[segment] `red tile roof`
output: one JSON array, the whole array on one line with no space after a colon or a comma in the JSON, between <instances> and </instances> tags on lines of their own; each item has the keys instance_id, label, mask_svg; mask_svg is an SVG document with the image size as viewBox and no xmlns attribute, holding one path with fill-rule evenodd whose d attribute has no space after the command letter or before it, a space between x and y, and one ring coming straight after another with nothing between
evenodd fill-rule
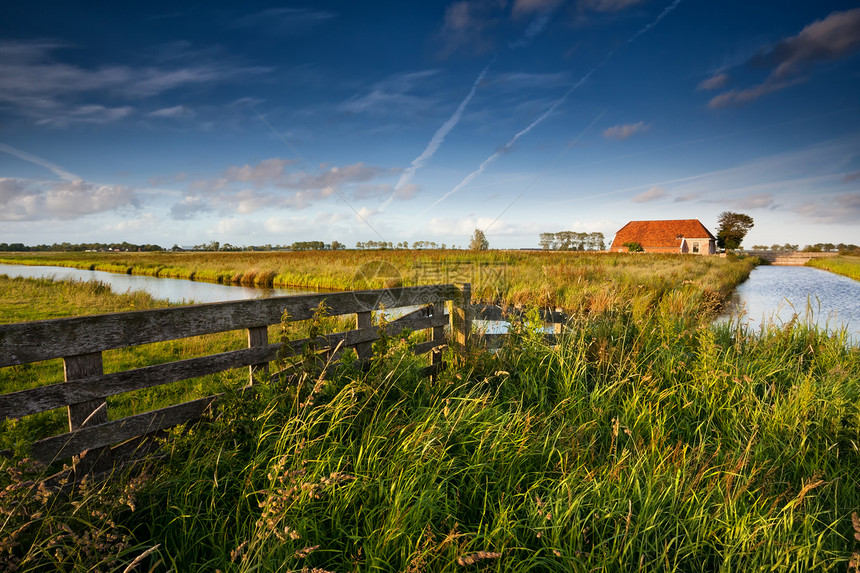
<instances>
[{"instance_id":1,"label":"red tile roof","mask_svg":"<svg viewBox=\"0 0 860 573\"><path fill-rule=\"evenodd\" d=\"M639 243L645 250L657 248L675 248L680 249L682 238L695 239L716 239L699 220L695 219L683 220L631 221L618 231L613 241L611 248L617 248L622 246L626 243L635 242Z\"/></svg>"}]
</instances>

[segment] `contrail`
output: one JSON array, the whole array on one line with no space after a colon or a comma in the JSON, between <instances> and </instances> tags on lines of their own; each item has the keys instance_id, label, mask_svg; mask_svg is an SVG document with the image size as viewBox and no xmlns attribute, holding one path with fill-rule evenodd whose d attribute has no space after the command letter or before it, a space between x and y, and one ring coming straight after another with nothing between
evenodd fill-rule
<instances>
[{"instance_id":1,"label":"contrail","mask_svg":"<svg viewBox=\"0 0 860 573\"><path fill-rule=\"evenodd\" d=\"M645 33L662 20L666 16L674 10L683 0L675 0L671 5L667 6L655 20L640 30L629 39L627 43L630 44L640 36Z\"/></svg>"},{"instance_id":2,"label":"contrail","mask_svg":"<svg viewBox=\"0 0 860 573\"><path fill-rule=\"evenodd\" d=\"M51 171L57 176L66 181L77 181L82 179L82 178L42 158L26 152L19 150L4 143L0 143L0 150L24 160L35 164L45 168Z\"/></svg>"},{"instance_id":3,"label":"contrail","mask_svg":"<svg viewBox=\"0 0 860 573\"><path fill-rule=\"evenodd\" d=\"M500 150L491 155L481 163L477 169L465 177L461 182L435 202L420 213L423 214L466 186L485 170L487 166L498 158L502 153L507 152L520 137L526 134L543 121L577 89L590 78L592 74L608 62L616 51L611 49L605 57L570 88L543 114L523 130L519 132ZM633 35L628 41L628 45L658 23L684 0L674 0L674 2L664 9L656 19Z\"/></svg>"},{"instance_id":4,"label":"contrail","mask_svg":"<svg viewBox=\"0 0 860 573\"><path fill-rule=\"evenodd\" d=\"M501 155L509 151L519 138L528 133L543 121L551 114L579 87L588 80L591 75L604 64L614 52L610 52L609 55L593 68L578 81L545 112L528 126L516 134L500 149L483 161L478 168L469 174L457 185L420 213L423 214L466 186L486 169L486 167L494 161Z\"/></svg>"},{"instance_id":5,"label":"contrail","mask_svg":"<svg viewBox=\"0 0 860 573\"><path fill-rule=\"evenodd\" d=\"M585 129L569 144L561 151L556 158L539 173L532 180L499 214L483 231L488 232L510 208L518 200L529 190L533 187L540 178L549 170L554 167L573 145L577 144L596 123L607 113L608 108L595 117Z\"/></svg>"},{"instance_id":6,"label":"contrail","mask_svg":"<svg viewBox=\"0 0 860 573\"><path fill-rule=\"evenodd\" d=\"M392 193L386 201L381 205L380 209L383 210L390 204L400 189L401 189L410 181L416 170L424 166L429 159L433 156L442 144L448 134L459 122L463 114L465 109L475 94L478 86L495 60L492 60L483 70L473 84L469 93L462 101L454 113L434 134L422 153L412 161L411 165L403 172Z\"/></svg>"}]
</instances>

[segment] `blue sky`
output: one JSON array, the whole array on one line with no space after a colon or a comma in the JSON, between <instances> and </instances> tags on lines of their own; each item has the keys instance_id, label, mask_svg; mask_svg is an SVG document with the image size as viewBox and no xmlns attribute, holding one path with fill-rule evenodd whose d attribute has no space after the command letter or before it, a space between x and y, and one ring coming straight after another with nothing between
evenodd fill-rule
<instances>
[{"instance_id":1,"label":"blue sky","mask_svg":"<svg viewBox=\"0 0 860 573\"><path fill-rule=\"evenodd\" d=\"M853 2L650 0L462 0L453 2L111 3L89 9L67 2L5 3L0 20L0 242L129 242L192 245L215 240L240 245L337 240L352 247L359 240L426 241L464 246L475 228L484 229L492 247L537 247L539 233L566 230L604 233L608 241L628 220L698 218L715 233L717 216L725 209L747 213L756 221L744 244L860 242L860 10Z\"/></svg>"}]
</instances>

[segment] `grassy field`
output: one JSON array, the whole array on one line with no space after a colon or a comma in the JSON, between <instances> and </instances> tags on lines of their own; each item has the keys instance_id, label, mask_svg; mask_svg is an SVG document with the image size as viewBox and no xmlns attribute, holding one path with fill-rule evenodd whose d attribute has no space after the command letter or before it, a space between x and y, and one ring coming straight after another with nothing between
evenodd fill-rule
<instances>
[{"instance_id":1,"label":"grassy field","mask_svg":"<svg viewBox=\"0 0 860 573\"><path fill-rule=\"evenodd\" d=\"M146 292L114 294L106 284L95 282L53 282L47 279L12 279L0 274L0 324L74 316L165 307L167 303L154 299ZM232 332L103 352L104 372L109 373L245 347L247 343L242 333ZM212 394L242 376L238 372L199 378L109 397L108 402L110 418L115 419ZM17 421L0 421L0 450L10 448L17 451L33 439L67 431L67 417L65 409L46 412ZM56 359L0 369L0 394L64 381L62 360Z\"/></svg>"},{"instance_id":2,"label":"grassy field","mask_svg":"<svg viewBox=\"0 0 860 573\"><path fill-rule=\"evenodd\" d=\"M558 346L547 346L535 321L515 325L506 347L494 355L477 349L434 381L416 376L421 364L409 353L408 342L393 341L365 373L347 362L325 381L310 370L300 382L262 385L260 399L248 400L230 391L218 415L165 443L160 460L104 483L84 485L67 499L38 489L30 479L40 474L26 462L4 461L0 481L0 569L44 570L134 570L335 571L845 571L860 546L860 521L851 515L860 510L860 350L800 323L751 332L736 324L710 325L714 309L702 306L707 286L652 275L665 259L628 257L642 265L640 279L628 279L642 295L572 318Z\"/></svg>"},{"instance_id":3,"label":"grassy field","mask_svg":"<svg viewBox=\"0 0 860 573\"><path fill-rule=\"evenodd\" d=\"M814 258L809 261L807 265L839 274L856 280L860 280L860 257L854 256L843 256L831 258Z\"/></svg>"},{"instance_id":4,"label":"grassy field","mask_svg":"<svg viewBox=\"0 0 860 573\"><path fill-rule=\"evenodd\" d=\"M677 255L643 255L620 253L582 253L495 251L476 253L465 251L366 251L178 253L38 253L4 254L0 263L65 266L105 271L264 286L336 289L345 290L459 282L472 282L474 298L489 302L515 305L560 307L573 312L604 312L636 298L644 306L651 305L666 293L684 290L698 294L703 304L718 304L733 288L747 277L754 264L753 258L745 260Z\"/></svg>"}]
</instances>

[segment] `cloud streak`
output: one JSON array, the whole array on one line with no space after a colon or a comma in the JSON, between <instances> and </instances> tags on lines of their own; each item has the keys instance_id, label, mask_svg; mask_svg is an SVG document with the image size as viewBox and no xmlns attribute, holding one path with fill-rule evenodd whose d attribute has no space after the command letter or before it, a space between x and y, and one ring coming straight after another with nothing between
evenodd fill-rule
<instances>
[{"instance_id":1,"label":"cloud streak","mask_svg":"<svg viewBox=\"0 0 860 573\"><path fill-rule=\"evenodd\" d=\"M493 162L501 155L509 152L517 141L536 127L552 114L575 91L580 87L599 69L609 61L616 51L612 50L596 65L575 83L541 115L529 125L516 134L500 149L485 159L476 170L470 173L458 184L421 212L425 213L465 187L478 176ZM649 30L673 10L682 0L676 0L667 7L658 17L631 37L628 44Z\"/></svg>"},{"instance_id":2,"label":"cloud streak","mask_svg":"<svg viewBox=\"0 0 860 573\"><path fill-rule=\"evenodd\" d=\"M768 49L761 50L746 63L752 67L770 68L771 72L763 82L745 89L731 90L718 95L710 100L709 107L718 108L748 103L770 93L781 90L804 81L800 74L820 62L830 61L849 56L860 50L860 8L831 14L806 26L796 35L782 40Z\"/></svg>"},{"instance_id":3,"label":"cloud streak","mask_svg":"<svg viewBox=\"0 0 860 573\"><path fill-rule=\"evenodd\" d=\"M611 127L604 130L603 135L605 138L612 139L624 140L637 133L648 131L651 126L643 121L641 121L634 124L624 124Z\"/></svg>"},{"instance_id":4,"label":"cloud streak","mask_svg":"<svg viewBox=\"0 0 860 573\"><path fill-rule=\"evenodd\" d=\"M479 85L486 75L492 63L491 61L481 72L474 82L467 96L463 99L454 113L434 134L422 153L412 161L409 167L404 170L391 195L382 205L379 209L384 210L397 196L402 189L409 184L416 171L425 165L439 149L450 132L459 122L467 106L474 96Z\"/></svg>"},{"instance_id":5,"label":"cloud streak","mask_svg":"<svg viewBox=\"0 0 860 573\"><path fill-rule=\"evenodd\" d=\"M0 143L0 151L10 154L21 159L43 167L51 171L58 177L66 181L73 181L80 180L80 177L43 158L17 149L4 143Z\"/></svg>"}]
</instances>

